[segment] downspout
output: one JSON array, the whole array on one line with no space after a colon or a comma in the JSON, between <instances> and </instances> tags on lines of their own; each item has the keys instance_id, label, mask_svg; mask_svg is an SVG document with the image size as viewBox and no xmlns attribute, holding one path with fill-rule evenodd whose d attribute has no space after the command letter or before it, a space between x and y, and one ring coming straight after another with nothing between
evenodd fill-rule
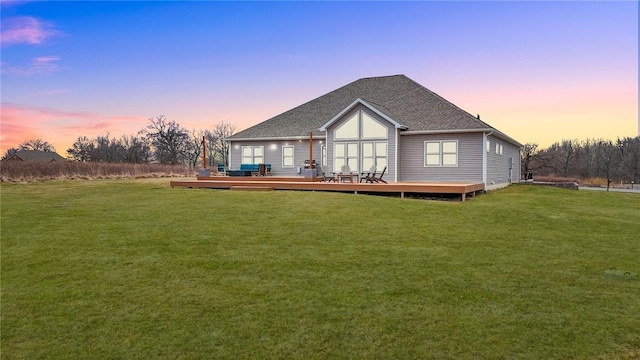
<instances>
[{"instance_id":1,"label":"downspout","mask_svg":"<svg viewBox=\"0 0 640 360\"><path fill-rule=\"evenodd\" d=\"M228 164L224 164L227 166L227 169L231 169L232 160L231 158L233 142L231 141L227 141L229 145L228 147L228 151L227 156Z\"/></svg>"},{"instance_id":2,"label":"downspout","mask_svg":"<svg viewBox=\"0 0 640 360\"><path fill-rule=\"evenodd\" d=\"M483 154L482 176L483 182L485 186L485 190L486 189L487 183L487 155L486 144L488 140L488 136L492 135L494 131L492 129L489 133L483 132L482 154Z\"/></svg>"},{"instance_id":3,"label":"downspout","mask_svg":"<svg viewBox=\"0 0 640 360\"><path fill-rule=\"evenodd\" d=\"M398 139L400 130L396 128L395 131L395 155L394 174L394 181L398 183L398 163L399 153L398 155L399 149L399 144Z\"/></svg>"}]
</instances>

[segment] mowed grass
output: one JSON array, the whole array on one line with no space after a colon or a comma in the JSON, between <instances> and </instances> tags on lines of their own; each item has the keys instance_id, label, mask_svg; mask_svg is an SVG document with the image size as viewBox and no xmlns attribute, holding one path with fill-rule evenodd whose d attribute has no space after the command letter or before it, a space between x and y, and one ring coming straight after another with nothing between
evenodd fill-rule
<instances>
[{"instance_id":1,"label":"mowed grass","mask_svg":"<svg viewBox=\"0 0 640 360\"><path fill-rule=\"evenodd\" d=\"M328 358L421 359L628 359L640 357L640 280L615 280L604 277L604 271L613 267L640 273L640 197L636 194L585 192L517 185L485 194L464 203L402 199L389 197L317 192L250 192L170 188L168 180L122 180L1 185L1 358L6 359L46 359L249 358L324 359Z\"/></svg>"}]
</instances>

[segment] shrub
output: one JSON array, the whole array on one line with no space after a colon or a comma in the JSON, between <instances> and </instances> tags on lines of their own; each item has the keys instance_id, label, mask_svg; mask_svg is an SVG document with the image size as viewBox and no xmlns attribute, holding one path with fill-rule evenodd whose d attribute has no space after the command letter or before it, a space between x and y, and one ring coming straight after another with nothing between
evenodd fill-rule
<instances>
[{"instance_id":1,"label":"shrub","mask_svg":"<svg viewBox=\"0 0 640 360\"><path fill-rule=\"evenodd\" d=\"M536 181L546 182L565 183L572 183L574 182L580 184L582 183L582 180L578 178L563 177L555 175L551 174L553 175L543 176L535 176L534 179Z\"/></svg>"},{"instance_id":2,"label":"shrub","mask_svg":"<svg viewBox=\"0 0 640 360\"><path fill-rule=\"evenodd\" d=\"M142 164L120 163L80 162L34 162L2 161L0 167L0 182L25 182L49 180L72 180L79 179L83 180L102 179L133 178L164 177L176 177L195 176L194 170L182 165Z\"/></svg>"}]
</instances>

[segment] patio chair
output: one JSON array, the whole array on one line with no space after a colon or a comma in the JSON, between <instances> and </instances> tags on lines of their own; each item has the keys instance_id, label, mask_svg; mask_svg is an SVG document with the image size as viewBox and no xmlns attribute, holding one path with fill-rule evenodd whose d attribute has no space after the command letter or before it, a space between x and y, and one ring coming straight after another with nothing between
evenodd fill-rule
<instances>
[{"instance_id":1,"label":"patio chair","mask_svg":"<svg viewBox=\"0 0 640 360\"><path fill-rule=\"evenodd\" d=\"M217 163L217 171L219 175L226 175L226 169L224 164L223 163L219 163L218 165Z\"/></svg>"},{"instance_id":2,"label":"patio chair","mask_svg":"<svg viewBox=\"0 0 640 360\"><path fill-rule=\"evenodd\" d=\"M353 178L358 176L356 175L358 174L353 174L350 169L349 165L343 165L342 164L340 173L338 175L338 182L340 182L344 179L348 178L350 182L353 182Z\"/></svg>"},{"instance_id":3,"label":"patio chair","mask_svg":"<svg viewBox=\"0 0 640 360\"><path fill-rule=\"evenodd\" d=\"M381 182L386 184L387 182L381 178L384 176L384 175L386 171L387 167L385 166L382 172L378 178L375 174L372 177L371 175L371 180L372 184L374 182L378 183Z\"/></svg>"},{"instance_id":4,"label":"patio chair","mask_svg":"<svg viewBox=\"0 0 640 360\"><path fill-rule=\"evenodd\" d=\"M333 174L329 174L327 171L326 167L321 166L320 169L321 169L322 179L321 181L324 182L335 182L335 177Z\"/></svg>"},{"instance_id":5,"label":"patio chair","mask_svg":"<svg viewBox=\"0 0 640 360\"><path fill-rule=\"evenodd\" d=\"M374 175L377 169L377 168L374 164L369 170L368 172L364 172L360 173L360 182L366 181L368 178Z\"/></svg>"}]
</instances>

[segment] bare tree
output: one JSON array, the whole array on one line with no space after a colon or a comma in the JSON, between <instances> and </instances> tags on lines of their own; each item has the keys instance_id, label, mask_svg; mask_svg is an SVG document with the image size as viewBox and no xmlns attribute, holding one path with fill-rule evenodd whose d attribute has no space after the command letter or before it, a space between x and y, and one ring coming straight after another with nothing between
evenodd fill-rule
<instances>
[{"instance_id":1,"label":"bare tree","mask_svg":"<svg viewBox=\"0 0 640 360\"><path fill-rule=\"evenodd\" d=\"M594 176L597 167L596 163L597 149L598 140L594 139L587 139L578 146L576 152L576 175L583 178L589 178Z\"/></svg>"},{"instance_id":2,"label":"bare tree","mask_svg":"<svg viewBox=\"0 0 640 360\"><path fill-rule=\"evenodd\" d=\"M561 168L562 174L565 178L569 175L569 171L575 157L577 140L565 140L563 139L560 146L562 157L563 163L562 161Z\"/></svg>"},{"instance_id":3,"label":"bare tree","mask_svg":"<svg viewBox=\"0 0 640 360\"><path fill-rule=\"evenodd\" d=\"M1 160L3 160L7 159L12 156L16 153L17 153L18 149L14 148L8 148L5 153L2 157Z\"/></svg>"},{"instance_id":4,"label":"bare tree","mask_svg":"<svg viewBox=\"0 0 640 360\"><path fill-rule=\"evenodd\" d=\"M33 150L49 152L54 152L56 151L53 145L46 141L39 138L35 139L30 139L25 141L17 147L21 150Z\"/></svg>"},{"instance_id":5,"label":"bare tree","mask_svg":"<svg viewBox=\"0 0 640 360\"><path fill-rule=\"evenodd\" d=\"M597 145L598 145L597 161L598 167L599 175L605 177L607 180L611 180L613 175L616 164L616 155L617 150L614 144L609 140L600 140Z\"/></svg>"},{"instance_id":6,"label":"bare tree","mask_svg":"<svg viewBox=\"0 0 640 360\"><path fill-rule=\"evenodd\" d=\"M522 173L526 175L529 171L533 170L532 164L536 159L538 152L538 143L526 143L523 148L521 155L522 162ZM536 169L539 165L535 167Z\"/></svg>"},{"instance_id":7,"label":"bare tree","mask_svg":"<svg viewBox=\"0 0 640 360\"><path fill-rule=\"evenodd\" d=\"M149 119L150 124L144 129L139 132L145 135L150 141L153 147L154 155L157 161L164 164L181 164L185 157L186 143L189 137L187 130L183 128L176 122L167 120L163 114L154 118Z\"/></svg>"},{"instance_id":8,"label":"bare tree","mask_svg":"<svg viewBox=\"0 0 640 360\"><path fill-rule=\"evenodd\" d=\"M228 167L229 163L229 144L225 139L234 134L236 130L236 125L222 121L214 125L212 130L208 130L205 132L205 136L207 144L207 156L209 165L212 166L218 163L221 163Z\"/></svg>"},{"instance_id":9,"label":"bare tree","mask_svg":"<svg viewBox=\"0 0 640 360\"><path fill-rule=\"evenodd\" d=\"M149 143L146 139L133 135L125 136L120 137L117 148L118 152L118 161L129 163L148 163L151 158L151 151Z\"/></svg>"},{"instance_id":10,"label":"bare tree","mask_svg":"<svg viewBox=\"0 0 640 360\"><path fill-rule=\"evenodd\" d=\"M79 136L73 144L71 148L67 149L67 154L74 160L84 162L91 160L91 155L95 152L95 147L94 142L85 136Z\"/></svg>"},{"instance_id":11,"label":"bare tree","mask_svg":"<svg viewBox=\"0 0 640 360\"><path fill-rule=\"evenodd\" d=\"M618 138L615 144L619 158L619 167L617 177L620 180L625 180L629 181L633 180L637 180L640 170L640 136L633 138L628 137L622 138Z\"/></svg>"},{"instance_id":12,"label":"bare tree","mask_svg":"<svg viewBox=\"0 0 640 360\"><path fill-rule=\"evenodd\" d=\"M111 163L118 162L118 144L116 140L110 138L110 134L108 132L106 135L102 135L97 137L94 141L94 150L91 156L92 161L98 161Z\"/></svg>"},{"instance_id":13,"label":"bare tree","mask_svg":"<svg viewBox=\"0 0 640 360\"><path fill-rule=\"evenodd\" d=\"M202 130L196 130L194 129L188 133L188 141L185 142L186 148L185 156L187 160L189 166L195 168L198 164L198 162L202 155L202 139L204 134Z\"/></svg>"}]
</instances>

